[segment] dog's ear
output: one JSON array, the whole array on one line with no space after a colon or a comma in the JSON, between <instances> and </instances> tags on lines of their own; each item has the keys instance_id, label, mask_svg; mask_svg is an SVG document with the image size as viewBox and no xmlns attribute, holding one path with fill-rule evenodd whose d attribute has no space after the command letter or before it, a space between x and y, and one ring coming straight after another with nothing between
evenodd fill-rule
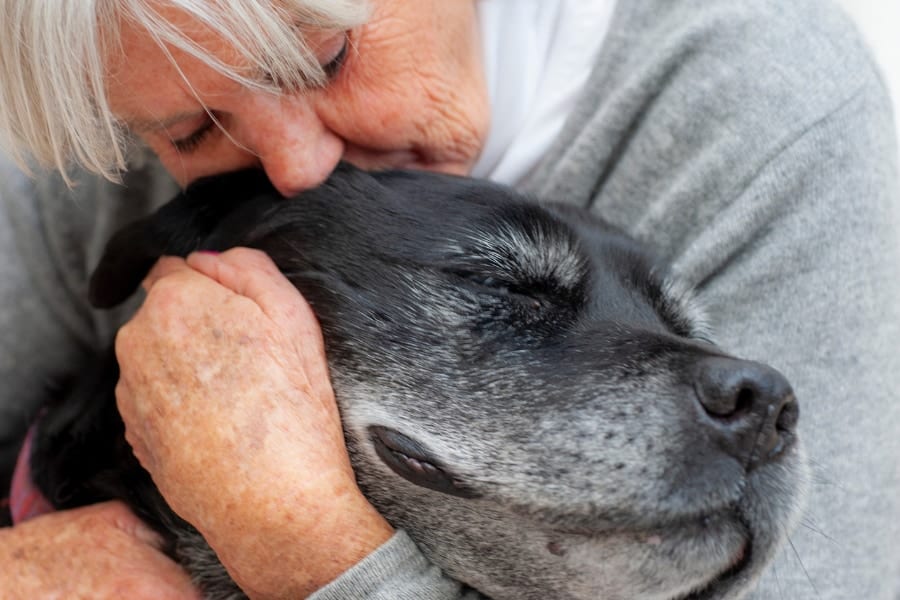
<instances>
[{"instance_id":1,"label":"dog's ear","mask_svg":"<svg viewBox=\"0 0 900 600\"><path fill-rule=\"evenodd\" d=\"M228 217L241 212L239 208L263 199L270 203L281 199L261 170L247 170L198 180L152 215L137 221L119 230L108 242L98 265L92 275L89 286L89 300L96 308L108 308L118 305L135 292L146 275L160 257L166 255L183 257L198 249L224 250L238 243L238 230L231 236L221 234L221 225Z\"/></svg>"},{"instance_id":2,"label":"dog's ear","mask_svg":"<svg viewBox=\"0 0 900 600\"><path fill-rule=\"evenodd\" d=\"M131 224L118 231L108 242L98 265L95 269L90 280L88 294L90 303L97 308L111 308L121 303L135 291L158 258L163 254L164 241L154 237L153 216Z\"/></svg>"}]
</instances>

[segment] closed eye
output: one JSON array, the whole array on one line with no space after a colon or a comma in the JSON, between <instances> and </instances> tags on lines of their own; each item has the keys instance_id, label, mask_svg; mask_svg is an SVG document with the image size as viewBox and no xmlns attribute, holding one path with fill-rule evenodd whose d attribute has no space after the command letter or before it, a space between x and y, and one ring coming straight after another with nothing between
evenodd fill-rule
<instances>
[{"instance_id":1,"label":"closed eye","mask_svg":"<svg viewBox=\"0 0 900 600\"><path fill-rule=\"evenodd\" d=\"M347 31L342 34L342 42L340 47L336 49L330 58L326 58L320 64L322 70L325 75L325 81L320 83L308 81L304 87L308 89L325 87L333 80L337 78L348 56L350 47L350 36ZM293 86L277 77L271 73L264 72L258 75L262 81L268 84L273 85L288 93L297 91Z\"/></svg>"},{"instance_id":2,"label":"closed eye","mask_svg":"<svg viewBox=\"0 0 900 600\"><path fill-rule=\"evenodd\" d=\"M328 62L322 65L322 68L328 80L334 79L339 73L348 55L349 43L349 36L345 34L343 44L337 54Z\"/></svg>"},{"instance_id":3,"label":"closed eye","mask_svg":"<svg viewBox=\"0 0 900 600\"><path fill-rule=\"evenodd\" d=\"M495 277L469 271L457 271L453 273L459 277L480 287L488 288L491 290L503 292L509 291L510 285Z\"/></svg>"},{"instance_id":4,"label":"closed eye","mask_svg":"<svg viewBox=\"0 0 900 600\"><path fill-rule=\"evenodd\" d=\"M196 150L217 127L211 118L208 118L202 125L186 136L171 142L174 148L180 153L189 154Z\"/></svg>"},{"instance_id":5,"label":"closed eye","mask_svg":"<svg viewBox=\"0 0 900 600\"><path fill-rule=\"evenodd\" d=\"M524 303L535 309L540 308L548 302L546 295L537 290L533 289L518 282L512 282L496 276L467 270L457 270L452 272L455 276L464 280L478 293L491 295L495 297L508 298Z\"/></svg>"},{"instance_id":6,"label":"closed eye","mask_svg":"<svg viewBox=\"0 0 900 600\"><path fill-rule=\"evenodd\" d=\"M175 150L182 154L189 154L197 150L218 127L216 122L212 118L208 118L199 127L189 134L181 138L171 141ZM320 66L329 82L336 78L345 62L349 52L350 42L349 34L345 32L343 36L343 42L335 55ZM268 73L261 77L271 82L273 78ZM218 119L219 115L213 115Z\"/></svg>"}]
</instances>

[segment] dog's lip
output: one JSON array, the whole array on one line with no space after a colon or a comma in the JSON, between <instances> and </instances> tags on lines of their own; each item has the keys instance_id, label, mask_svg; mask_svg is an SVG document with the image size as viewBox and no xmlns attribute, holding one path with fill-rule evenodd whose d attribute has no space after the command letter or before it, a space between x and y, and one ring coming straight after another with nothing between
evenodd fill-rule
<instances>
[{"instance_id":1,"label":"dog's lip","mask_svg":"<svg viewBox=\"0 0 900 600\"><path fill-rule=\"evenodd\" d=\"M754 544L751 525L741 516L740 511L735 509L726 510L675 520L654 526L643 526L635 529L623 528L603 528L599 529L581 528L553 528L553 533L590 539L602 537L614 532L630 532L647 544L660 545L667 539L684 537L687 530L701 526L705 529L712 527L720 520L725 520L740 531L741 540L726 562L710 573L709 579L692 590L680 593L671 600L712 600L721 596L722 590L726 589L752 564ZM548 550L552 553L560 555L565 554L562 544L552 540L548 545Z\"/></svg>"},{"instance_id":2,"label":"dog's lip","mask_svg":"<svg viewBox=\"0 0 900 600\"><path fill-rule=\"evenodd\" d=\"M732 507L727 507L698 513L669 518L654 522L631 522L620 517L620 525L604 523L595 527L588 525L569 526L555 525L549 528L554 532L563 534L589 538L606 536L612 533L629 532L646 539L659 535L667 536L678 533L690 528L700 528L707 529L714 526L718 521L727 521L738 525L743 529L749 531L749 526L741 516L738 510Z\"/></svg>"},{"instance_id":3,"label":"dog's lip","mask_svg":"<svg viewBox=\"0 0 900 600\"><path fill-rule=\"evenodd\" d=\"M727 587L745 571L752 562L753 550L752 538L748 537L738 548L725 568L699 589L677 598L674 600L711 600L719 595L720 590Z\"/></svg>"}]
</instances>

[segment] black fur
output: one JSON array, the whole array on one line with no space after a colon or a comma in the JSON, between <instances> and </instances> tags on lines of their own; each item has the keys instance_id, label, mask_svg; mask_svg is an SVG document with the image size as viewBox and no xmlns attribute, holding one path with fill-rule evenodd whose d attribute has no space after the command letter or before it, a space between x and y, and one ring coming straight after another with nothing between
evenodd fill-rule
<instances>
[{"instance_id":1,"label":"black fur","mask_svg":"<svg viewBox=\"0 0 900 600\"><path fill-rule=\"evenodd\" d=\"M150 217L123 229L111 240L90 284L91 301L98 307L113 307L129 296L158 257L249 245L267 252L313 306L323 328L328 359L354 466L363 492L396 526L405 528L429 557L453 576L494 598L687 598L729 598L741 595L771 556L795 516L801 470L794 433L796 406L785 381L762 366L729 358L707 341L687 300L642 245L579 208L529 203L508 188L463 178L411 172L364 173L342 164L324 185L291 199L281 199L260 171L246 171L200 181ZM111 351L48 406L39 424L31 461L37 484L59 509L120 497L166 537L168 552L187 567L210 598L242 597L197 533L169 509L128 448L113 397L118 370ZM774 388L757 392L778 398L778 415L770 417L753 405L726 427L716 421L714 396L738 375ZM766 429L780 445L760 459L760 432ZM644 566L634 573L616 565L616 559ZM653 542L621 541L622 530Z\"/></svg>"}]
</instances>

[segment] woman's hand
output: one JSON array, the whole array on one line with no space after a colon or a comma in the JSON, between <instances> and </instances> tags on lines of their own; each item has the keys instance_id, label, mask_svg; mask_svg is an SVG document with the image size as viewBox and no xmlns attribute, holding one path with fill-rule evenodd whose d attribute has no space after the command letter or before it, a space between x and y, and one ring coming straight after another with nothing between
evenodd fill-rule
<instances>
[{"instance_id":1,"label":"woman's hand","mask_svg":"<svg viewBox=\"0 0 900 600\"><path fill-rule=\"evenodd\" d=\"M328 583L391 537L390 526L364 498L355 483L329 378L319 326L307 303L264 253L239 247L221 254L197 253L185 259L162 258L145 280L146 300L133 319L119 331L115 347L122 372L116 394L131 446L174 510L197 527L217 553L236 582L253 598L302 597Z\"/></svg>"},{"instance_id":2,"label":"woman's hand","mask_svg":"<svg viewBox=\"0 0 900 600\"><path fill-rule=\"evenodd\" d=\"M24 522L12 528L0 529L0 564L4 565L0 585L0 597L12 599L64 598L68 599L115 600L126 598L137 600L200 600L201 596L181 567L159 551L161 539L120 502L108 502L81 508L51 513Z\"/></svg>"}]
</instances>

